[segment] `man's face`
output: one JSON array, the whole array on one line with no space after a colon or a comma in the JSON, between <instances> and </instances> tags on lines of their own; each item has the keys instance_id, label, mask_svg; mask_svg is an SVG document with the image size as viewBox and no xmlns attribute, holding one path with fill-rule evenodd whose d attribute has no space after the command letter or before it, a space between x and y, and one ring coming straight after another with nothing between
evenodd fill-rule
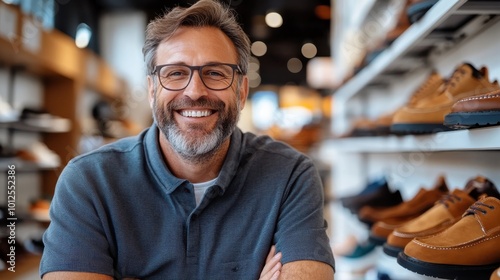
<instances>
[{"instance_id":1,"label":"man's face","mask_svg":"<svg viewBox=\"0 0 500 280\"><path fill-rule=\"evenodd\" d=\"M149 98L155 120L160 130L176 152L186 159L193 161L209 158L233 131L237 124L240 112L244 105L248 93L247 78L244 76L242 83L238 83L239 75L235 73L235 78L232 85L227 89L220 91L209 90L201 81L198 71L194 71L191 81L185 89L178 91L165 90L160 84L156 76L148 76L148 84ZM156 61L156 65L171 64L181 64L193 66L198 66L213 63L226 63L237 64L237 55L234 46L227 36L217 29L208 27L196 28L182 27L168 40L161 43L158 47Z\"/></svg>"}]
</instances>

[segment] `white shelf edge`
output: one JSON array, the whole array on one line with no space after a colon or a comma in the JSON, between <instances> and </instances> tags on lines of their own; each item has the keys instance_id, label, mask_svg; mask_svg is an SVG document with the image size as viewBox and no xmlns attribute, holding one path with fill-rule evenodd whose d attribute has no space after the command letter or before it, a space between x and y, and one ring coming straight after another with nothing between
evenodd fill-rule
<instances>
[{"instance_id":1,"label":"white shelf edge","mask_svg":"<svg viewBox=\"0 0 500 280\"><path fill-rule=\"evenodd\" d=\"M333 139L327 140L321 149L323 153L339 152L346 153L385 153L408 152L426 152L449 151L496 150L500 150L500 127L489 127L485 128L479 128L442 132L429 135L417 135L395 136L395 135L380 137L358 137Z\"/></svg>"},{"instance_id":2,"label":"white shelf edge","mask_svg":"<svg viewBox=\"0 0 500 280\"><path fill-rule=\"evenodd\" d=\"M458 10L468 0L441 0L434 5L425 15L420 21L414 23L402 34L383 52L371 63L369 64L337 90L334 93L336 98L348 99L358 93L364 88L394 61L399 58L407 52L413 44L421 40L454 12Z\"/></svg>"}]
</instances>

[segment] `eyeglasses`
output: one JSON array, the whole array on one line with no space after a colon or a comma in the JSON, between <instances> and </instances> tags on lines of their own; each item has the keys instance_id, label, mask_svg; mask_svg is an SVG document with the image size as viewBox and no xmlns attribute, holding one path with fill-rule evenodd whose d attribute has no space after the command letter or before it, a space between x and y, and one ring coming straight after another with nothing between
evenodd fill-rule
<instances>
[{"instance_id":1,"label":"eyeglasses","mask_svg":"<svg viewBox=\"0 0 500 280\"><path fill-rule=\"evenodd\" d=\"M191 81L194 71L197 70L202 82L208 89L215 90L224 90L230 87L233 82L235 72L242 74L242 72L237 64L229 64L222 63L218 64L210 64L199 66L193 66L174 64L157 65L152 73L153 74L157 74L159 81L163 88L173 91L179 91L185 89Z\"/></svg>"}]
</instances>

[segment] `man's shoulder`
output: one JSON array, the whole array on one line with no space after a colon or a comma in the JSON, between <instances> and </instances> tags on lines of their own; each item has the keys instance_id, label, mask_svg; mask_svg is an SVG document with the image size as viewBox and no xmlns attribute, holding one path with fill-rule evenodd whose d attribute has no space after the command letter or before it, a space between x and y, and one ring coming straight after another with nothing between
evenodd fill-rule
<instances>
[{"instance_id":1,"label":"man's shoulder","mask_svg":"<svg viewBox=\"0 0 500 280\"><path fill-rule=\"evenodd\" d=\"M243 132L242 143L245 148L251 148L263 150L268 152L281 153L288 154L294 156L302 155L301 153L286 143L278 140L276 140L269 136L264 134L262 135L257 135L251 132Z\"/></svg>"},{"instance_id":2,"label":"man's shoulder","mask_svg":"<svg viewBox=\"0 0 500 280\"><path fill-rule=\"evenodd\" d=\"M267 155L272 156L279 156L291 159L307 159L308 157L294 148L288 144L284 142L276 140L267 135L256 135L250 132L244 132L242 138L242 145L243 149L247 152L253 153L258 152L262 152Z\"/></svg>"},{"instance_id":3,"label":"man's shoulder","mask_svg":"<svg viewBox=\"0 0 500 280\"><path fill-rule=\"evenodd\" d=\"M141 147L144 141L144 132L134 136L125 137L115 141L111 143L106 144L94 150L77 156L71 159L70 163L86 162L89 161L94 163L98 160L111 156L116 156L120 154L132 154L143 150L137 150L138 147Z\"/></svg>"}]
</instances>

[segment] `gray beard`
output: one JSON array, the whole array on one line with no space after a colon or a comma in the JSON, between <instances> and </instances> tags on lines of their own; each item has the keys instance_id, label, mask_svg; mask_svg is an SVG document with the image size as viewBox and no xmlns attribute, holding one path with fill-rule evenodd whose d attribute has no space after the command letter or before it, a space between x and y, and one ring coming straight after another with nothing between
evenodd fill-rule
<instances>
[{"instance_id":1,"label":"gray beard","mask_svg":"<svg viewBox=\"0 0 500 280\"><path fill-rule=\"evenodd\" d=\"M203 97L195 101L192 100L187 97L181 100L173 101L167 105L166 109L158 107L155 96L154 107L154 118L158 127L175 151L184 159L193 163L202 163L207 162L214 157L219 150L224 141L230 136L236 127L239 117L240 112L239 103L234 106L230 105L226 110L224 103L217 101L209 100ZM186 105L191 106L196 106L207 107L218 111L220 116L213 131L206 131L205 127L194 125L190 126L190 130L202 131L206 132L200 137L198 136L194 137L190 132L181 130L178 125L174 120L173 113L177 108L186 107Z\"/></svg>"}]
</instances>

